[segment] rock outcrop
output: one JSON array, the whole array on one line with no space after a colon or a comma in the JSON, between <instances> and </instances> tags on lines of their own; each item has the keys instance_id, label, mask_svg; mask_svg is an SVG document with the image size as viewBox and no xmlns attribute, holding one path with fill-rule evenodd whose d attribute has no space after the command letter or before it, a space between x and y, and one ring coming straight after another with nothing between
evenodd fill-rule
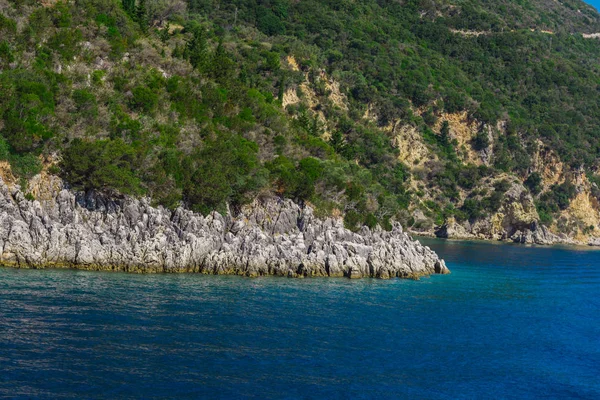
<instances>
[{"instance_id":1,"label":"rock outcrop","mask_svg":"<svg viewBox=\"0 0 600 400\"><path fill-rule=\"evenodd\" d=\"M513 183L509 190L505 193L501 207L497 212L490 216L472 223L466 221L459 223L454 218L450 218L441 226L434 230L435 236L442 238L459 239L503 240L526 244L551 245L557 244L576 245L585 245L596 246L600 245L600 240L593 238L583 241L562 233L554 233L547 227L540 223L534 201L530 193L520 183Z\"/></svg>"},{"instance_id":2,"label":"rock outcrop","mask_svg":"<svg viewBox=\"0 0 600 400\"><path fill-rule=\"evenodd\" d=\"M118 270L132 272L194 272L212 274L233 274L250 276L271 275L298 277L320 276L375 277L416 277L438 273L450 273L444 263L433 251L410 238L397 224L391 232L364 227L358 234L345 229L340 220L315 218L311 207L301 207L292 201L273 198L258 200L241 210L240 214L223 216L216 212L204 216L183 208L172 211L151 205L147 199L121 198L108 198L95 192L75 193L65 188L58 177L47 175L32 183L37 200L28 200L17 185L8 187L0 178L0 264L28 268L58 267L97 270Z\"/></svg>"}]
</instances>

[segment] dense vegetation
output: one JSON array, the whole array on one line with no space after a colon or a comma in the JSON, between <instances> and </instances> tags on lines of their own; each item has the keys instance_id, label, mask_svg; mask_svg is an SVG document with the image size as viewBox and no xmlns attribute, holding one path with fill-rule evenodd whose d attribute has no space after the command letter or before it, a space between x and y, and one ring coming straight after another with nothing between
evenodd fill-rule
<instances>
[{"instance_id":1,"label":"dense vegetation","mask_svg":"<svg viewBox=\"0 0 600 400\"><path fill-rule=\"evenodd\" d=\"M541 217L548 223L576 193L569 181L544 192L539 171L534 171L532 157L541 143L552 148L571 170L585 168L594 180L600 146L599 43L582 37L582 32L600 32L599 15L580 1L502 1L364 0L305 0L298 2L283 0L90 0L60 1L0 0L0 158L10 162L16 175L29 178L41 169L40 154L61 153L60 174L76 189L149 196L158 204L173 208L182 203L200 212L238 207L267 191L302 201L311 201L323 215L341 210L349 227L384 225L416 204L438 224L451 215L460 220L480 218L499 209L508 182L499 179L487 189L480 188L481 182L508 172L523 182L536 197ZM487 166L464 163L446 125L437 123L441 114L462 111L482 126L470 145L477 152L493 146L493 157ZM398 122L415 127L437 158L427 161L419 175L399 161L389 125ZM340 83L342 103L331 100L330 79ZM490 140L484 128L502 121L507 126ZM283 97L292 88L302 101L282 107ZM481 31L478 36L454 31ZM431 194L422 202L423 190Z\"/></svg>"}]
</instances>

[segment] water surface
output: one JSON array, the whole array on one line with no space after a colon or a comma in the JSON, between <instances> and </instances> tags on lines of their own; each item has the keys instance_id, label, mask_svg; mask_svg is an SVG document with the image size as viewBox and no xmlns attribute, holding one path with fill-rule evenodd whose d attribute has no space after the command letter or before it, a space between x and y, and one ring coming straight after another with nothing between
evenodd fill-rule
<instances>
[{"instance_id":1,"label":"water surface","mask_svg":"<svg viewBox=\"0 0 600 400\"><path fill-rule=\"evenodd\" d=\"M520 398L600 398L600 252L557 248L537 248L479 243L426 241L446 259L453 275L428 277L419 281L395 280L299 279L218 277L193 275L136 275L75 271L43 271L0 268L0 397L29 398L302 398Z\"/></svg>"}]
</instances>

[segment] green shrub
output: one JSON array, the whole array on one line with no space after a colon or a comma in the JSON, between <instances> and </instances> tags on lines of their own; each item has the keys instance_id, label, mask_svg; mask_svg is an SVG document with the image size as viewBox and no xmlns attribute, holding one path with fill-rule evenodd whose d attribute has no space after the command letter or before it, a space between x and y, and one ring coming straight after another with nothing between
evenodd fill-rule
<instances>
[{"instance_id":1,"label":"green shrub","mask_svg":"<svg viewBox=\"0 0 600 400\"><path fill-rule=\"evenodd\" d=\"M133 148L120 139L111 140L86 141L75 138L63 152L63 158L60 164L61 176L75 188L83 190L95 189L110 192L115 191L126 194L139 194L143 192L140 181L135 172L138 167L137 155Z\"/></svg>"},{"instance_id":2,"label":"green shrub","mask_svg":"<svg viewBox=\"0 0 600 400\"><path fill-rule=\"evenodd\" d=\"M47 126L46 121L54 110L54 103L53 94L44 83L36 81L34 77L16 73L10 86L10 96L5 100L7 104L4 112L4 124L3 135L17 154L32 151L36 148L45 140L53 137L53 131ZM9 92L5 92L6 96Z\"/></svg>"},{"instance_id":3,"label":"green shrub","mask_svg":"<svg viewBox=\"0 0 600 400\"><path fill-rule=\"evenodd\" d=\"M345 213L344 220L344 226L348 229L353 231L357 231L361 227L363 223L363 219L359 213L353 210L350 210Z\"/></svg>"},{"instance_id":4,"label":"green shrub","mask_svg":"<svg viewBox=\"0 0 600 400\"><path fill-rule=\"evenodd\" d=\"M91 79L94 84L94 85L99 86L102 84L103 80L106 75L106 71L102 70L94 70L91 75Z\"/></svg>"},{"instance_id":5,"label":"green shrub","mask_svg":"<svg viewBox=\"0 0 600 400\"><path fill-rule=\"evenodd\" d=\"M259 30L268 35L274 35L281 34L285 32L285 26L283 22L280 18L280 16L276 15L272 10L262 6L258 8L257 15L257 26Z\"/></svg>"},{"instance_id":6,"label":"green shrub","mask_svg":"<svg viewBox=\"0 0 600 400\"><path fill-rule=\"evenodd\" d=\"M154 110L157 104L158 100L158 95L154 91L149 88L145 86L136 86L132 91L133 96L130 103L132 108L148 113Z\"/></svg>"},{"instance_id":7,"label":"green shrub","mask_svg":"<svg viewBox=\"0 0 600 400\"><path fill-rule=\"evenodd\" d=\"M4 160L9 162L13 173L16 177L23 178L30 178L37 174L41 171L42 167L39 157L31 153L22 155L14 153L9 144L4 138L0 136L0 160Z\"/></svg>"},{"instance_id":8,"label":"green shrub","mask_svg":"<svg viewBox=\"0 0 600 400\"><path fill-rule=\"evenodd\" d=\"M542 179L541 175L537 172L532 172L525 181L524 184L531 192L532 194L536 195L540 193L542 189Z\"/></svg>"},{"instance_id":9,"label":"green shrub","mask_svg":"<svg viewBox=\"0 0 600 400\"><path fill-rule=\"evenodd\" d=\"M0 41L0 67L4 67L5 68L11 63L15 60L13 53L9 44L7 41Z\"/></svg>"},{"instance_id":10,"label":"green shrub","mask_svg":"<svg viewBox=\"0 0 600 400\"><path fill-rule=\"evenodd\" d=\"M192 209L205 213L215 209L224 211L226 203L236 207L250 201L253 195L267 183L267 174L258 161L257 154L258 147L255 143L247 140L238 135L222 133L213 139L209 139L204 143L204 147L195 154L193 161L196 166L184 188L184 197Z\"/></svg>"},{"instance_id":11,"label":"green shrub","mask_svg":"<svg viewBox=\"0 0 600 400\"><path fill-rule=\"evenodd\" d=\"M98 113L96 98L91 92L85 89L78 89L74 91L72 96L78 112L79 112L86 117L95 118Z\"/></svg>"},{"instance_id":12,"label":"green shrub","mask_svg":"<svg viewBox=\"0 0 600 400\"><path fill-rule=\"evenodd\" d=\"M478 132L472 142L473 148L478 151L484 150L488 148L490 144L490 140L487 132L483 130Z\"/></svg>"},{"instance_id":13,"label":"green shrub","mask_svg":"<svg viewBox=\"0 0 600 400\"><path fill-rule=\"evenodd\" d=\"M42 165L40 159L36 155L29 153L31 154L19 155L14 155L9 158L13 172L17 177L22 177L28 179L40 173L42 169Z\"/></svg>"}]
</instances>

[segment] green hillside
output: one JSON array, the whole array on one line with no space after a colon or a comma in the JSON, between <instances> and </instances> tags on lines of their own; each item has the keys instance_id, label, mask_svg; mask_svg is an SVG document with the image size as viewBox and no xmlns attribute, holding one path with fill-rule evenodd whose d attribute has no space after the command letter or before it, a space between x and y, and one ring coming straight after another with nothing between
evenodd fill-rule
<instances>
[{"instance_id":1,"label":"green hillside","mask_svg":"<svg viewBox=\"0 0 600 400\"><path fill-rule=\"evenodd\" d=\"M253 0L142 0L0 1L0 159L8 161L22 184L42 169L44 160L60 159L51 169L76 189L151 197L154 202L172 208L182 204L201 212L237 208L261 195L272 193L313 204L320 215L343 214L348 227L388 225L393 218L414 226L414 210L420 210L436 225L451 217L461 221L476 221L496 212L511 180L523 182L534 197L541 220L548 225L557 220L579 191L577 176L586 176L594 197L598 196L600 140L600 40L589 36L600 31L600 14L580 1L528 0L501 1L365 0ZM426 150L418 157L408 156L399 144L399 132L418 132L413 141ZM472 132L469 138L457 137L457 116ZM548 179L550 164L560 164L559 179Z\"/></svg>"}]
</instances>

